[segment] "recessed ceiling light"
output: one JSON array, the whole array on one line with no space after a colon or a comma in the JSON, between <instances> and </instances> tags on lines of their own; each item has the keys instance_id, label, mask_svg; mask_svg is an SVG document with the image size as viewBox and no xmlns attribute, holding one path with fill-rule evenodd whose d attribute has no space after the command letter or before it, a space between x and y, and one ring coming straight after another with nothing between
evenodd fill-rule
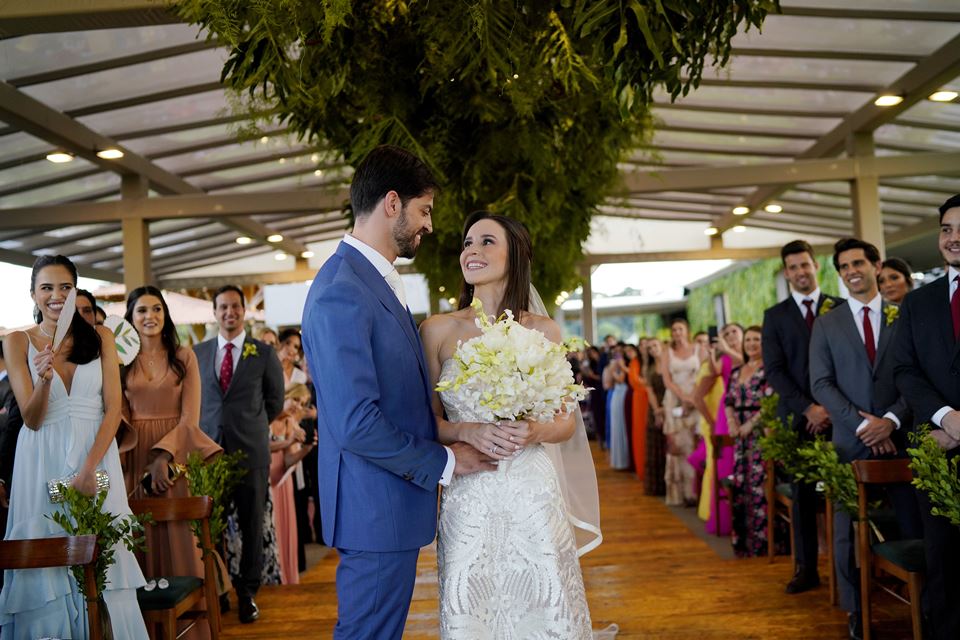
<instances>
[{"instance_id":1,"label":"recessed ceiling light","mask_svg":"<svg viewBox=\"0 0 960 640\"><path fill-rule=\"evenodd\" d=\"M324 172L320 169L316 169L313 173L316 177L322 177L323 173Z\"/></svg>"},{"instance_id":2,"label":"recessed ceiling light","mask_svg":"<svg viewBox=\"0 0 960 640\"><path fill-rule=\"evenodd\" d=\"M939 102L950 102L956 99L960 93L952 90L941 90L936 92L935 92L928 97L929 100Z\"/></svg>"},{"instance_id":3,"label":"recessed ceiling light","mask_svg":"<svg viewBox=\"0 0 960 640\"><path fill-rule=\"evenodd\" d=\"M279 242L283 240L283 236L280 234L272 234L267 237L267 241L273 243Z\"/></svg>"},{"instance_id":4,"label":"recessed ceiling light","mask_svg":"<svg viewBox=\"0 0 960 640\"><path fill-rule=\"evenodd\" d=\"M315 253L313 251L307 250L302 252L301 251L300 257L306 259L314 257Z\"/></svg>"},{"instance_id":5,"label":"recessed ceiling light","mask_svg":"<svg viewBox=\"0 0 960 640\"><path fill-rule=\"evenodd\" d=\"M731 228L731 230L736 233L742 233L746 231L746 227L742 225L737 225Z\"/></svg>"},{"instance_id":6,"label":"recessed ceiling light","mask_svg":"<svg viewBox=\"0 0 960 640\"><path fill-rule=\"evenodd\" d=\"M119 159L125 156L122 150L115 148L109 148L97 152L97 156L101 158L110 160Z\"/></svg>"},{"instance_id":7,"label":"recessed ceiling light","mask_svg":"<svg viewBox=\"0 0 960 640\"><path fill-rule=\"evenodd\" d=\"M235 239L235 242L240 245L247 245L252 243L253 242L252 238L244 236L240 236Z\"/></svg>"},{"instance_id":8,"label":"recessed ceiling light","mask_svg":"<svg viewBox=\"0 0 960 640\"><path fill-rule=\"evenodd\" d=\"M319 153L313 153L310 157L311 162L315 164L319 162L320 158L320 157Z\"/></svg>"},{"instance_id":9,"label":"recessed ceiling light","mask_svg":"<svg viewBox=\"0 0 960 640\"><path fill-rule=\"evenodd\" d=\"M70 162L74 160L74 156L68 153L60 151L56 151L46 155L46 159L51 162L56 163L65 163Z\"/></svg>"},{"instance_id":10,"label":"recessed ceiling light","mask_svg":"<svg viewBox=\"0 0 960 640\"><path fill-rule=\"evenodd\" d=\"M288 256L287 254L283 252L278 252L280 253L275 254L274 259L277 261L281 261L286 260Z\"/></svg>"},{"instance_id":11,"label":"recessed ceiling light","mask_svg":"<svg viewBox=\"0 0 960 640\"><path fill-rule=\"evenodd\" d=\"M267 136L263 136L260 138L260 142L263 144L265 144L269 142L269 137Z\"/></svg>"},{"instance_id":12,"label":"recessed ceiling light","mask_svg":"<svg viewBox=\"0 0 960 640\"><path fill-rule=\"evenodd\" d=\"M735 215L740 216L748 214L751 210L747 207L742 205L733 208L732 213Z\"/></svg>"},{"instance_id":13,"label":"recessed ceiling light","mask_svg":"<svg viewBox=\"0 0 960 640\"><path fill-rule=\"evenodd\" d=\"M719 233L719 229L715 226L711 226L704 230L704 234L708 236L713 236L718 234Z\"/></svg>"},{"instance_id":14,"label":"recessed ceiling light","mask_svg":"<svg viewBox=\"0 0 960 640\"><path fill-rule=\"evenodd\" d=\"M441 286L438 287L438 291L441 293L443 293L446 291L446 287L441 285Z\"/></svg>"},{"instance_id":15,"label":"recessed ceiling light","mask_svg":"<svg viewBox=\"0 0 960 640\"><path fill-rule=\"evenodd\" d=\"M451 297L447 299L447 302L451 305L455 305L457 301L456 298Z\"/></svg>"},{"instance_id":16,"label":"recessed ceiling light","mask_svg":"<svg viewBox=\"0 0 960 640\"><path fill-rule=\"evenodd\" d=\"M783 207L780 205L771 203L765 206L765 211L769 213L780 213L783 211Z\"/></svg>"},{"instance_id":17,"label":"recessed ceiling light","mask_svg":"<svg viewBox=\"0 0 960 640\"><path fill-rule=\"evenodd\" d=\"M894 106L900 104L903 100L903 96L897 95L881 95L875 99L874 103L876 106L885 107Z\"/></svg>"},{"instance_id":18,"label":"recessed ceiling light","mask_svg":"<svg viewBox=\"0 0 960 640\"><path fill-rule=\"evenodd\" d=\"M286 158L282 157L278 159L278 163L281 164L285 164L286 160Z\"/></svg>"}]
</instances>

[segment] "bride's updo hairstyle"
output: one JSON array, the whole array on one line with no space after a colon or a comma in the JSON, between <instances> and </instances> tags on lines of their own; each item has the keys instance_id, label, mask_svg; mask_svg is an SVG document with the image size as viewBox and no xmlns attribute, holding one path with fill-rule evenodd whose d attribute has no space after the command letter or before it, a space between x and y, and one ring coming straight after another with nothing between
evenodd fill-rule
<instances>
[{"instance_id":1,"label":"bride's updo hairstyle","mask_svg":"<svg viewBox=\"0 0 960 640\"><path fill-rule=\"evenodd\" d=\"M495 222L505 231L507 246L506 285L503 298L495 314L498 318L507 308L512 311L515 319L519 321L523 313L527 312L529 305L531 277L532 243L528 230L521 222L507 217L480 210L469 215L464 225L461 241L461 249L471 227L478 222L485 219ZM458 309L469 307L474 297L474 287L462 279ZM493 310L485 310L490 315Z\"/></svg>"},{"instance_id":2,"label":"bride's updo hairstyle","mask_svg":"<svg viewBox=\"0 0 960 640\"><path fill-rule=\"evenodd\" d=\"M100 356L101 348L101 342L100 337L95 328L88 323L79 313L75 312L71 322L70 334L74 340L67 361L79 365L88 363ZM31 293L35 293L37 277L42 269L51 266L60 266L68 270L72 278L72 283L76 288L78 277L78 272L76 267L70 259L61 255L42 255L36 259L32 268L30 288ZM34 309L34 318L37 324L41 324L43 318L39 308Z\"/></svg>"}]
</instances>

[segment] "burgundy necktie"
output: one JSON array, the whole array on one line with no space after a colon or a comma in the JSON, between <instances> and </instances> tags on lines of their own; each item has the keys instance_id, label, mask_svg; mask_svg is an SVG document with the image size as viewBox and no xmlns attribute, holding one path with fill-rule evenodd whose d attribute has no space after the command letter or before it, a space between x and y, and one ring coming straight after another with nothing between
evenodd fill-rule
<instances>
[{"instance_id":1,"label":"burgundy necktie","mask_svg":"<svg viewBox=\"0 0 960 640\"><path fill-rule=\"evenodd\" d=\"M235 346L231 343L227 343L225 346L225 354L220 369L220 386L224 395L227 391L231 382L233 373L233 361L232 350Z\"/></svg>"},{"instance_id":2,"label":"burgundy necktie","mask_svg":"<svg viewBox=\"0 0 960 640\"><path fill-rule=\"evenodd\" d=\"M868 359L871 365L875 364L876 354L876 346L872 324L870 320L868 307L863 307L863 321L862 321L864 340Z\"/></svg>"},{"instance_id":3,"label":"burgundy necktie","mask_svg":"<svg viewBox=\"0 0 960 640\"><path fill-rule=\"evenodd\" d=\"M951 313L955 340L960 340L960 282L960 276L956 276L953 281L958 284L958 285L951 298Z\"/></svg>"},{"instance_id":4,"label":"burgundy necktie","mask_svg":"<svg viewBox=\"0 0 960 640\"><path fill-rule=\"evenodd\" d=\"M804 299L802 302L806 309L804 316L808 329L812 330L815 318L812 308L813 300L809 299Z\"/></svg>"}]
</instances>

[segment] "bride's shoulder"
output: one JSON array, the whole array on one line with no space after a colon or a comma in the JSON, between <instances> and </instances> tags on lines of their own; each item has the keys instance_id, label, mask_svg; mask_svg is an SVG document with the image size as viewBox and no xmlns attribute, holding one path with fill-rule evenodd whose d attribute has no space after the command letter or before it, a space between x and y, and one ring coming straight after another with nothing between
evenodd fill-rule
<instances>
[{"instance_id":1,"label":"bride's shoulder","mask_svg":"<svg viewBox=\"0 0 960 640\"><path fill-rule=\"evenodd\" d=\"M546 316L536 314L528 312L523 315L522 324L528 328L537 330L544 334L550 340L558 343L562 341L562 335L559 325L552 319Z\"/></svg>"},{"instance_id":2,"label":"bride's shoulder","mask_svg":"<svg viewBox=\"0 0 960 640\"><path fill-rule=\"evenodd\" d=\"M465 321L461 311L441 314L434 314L426 318L420 325L420 333L424 340L443 341L445 337L453 333L459 332Z\"/></svg>"}]
</instances>

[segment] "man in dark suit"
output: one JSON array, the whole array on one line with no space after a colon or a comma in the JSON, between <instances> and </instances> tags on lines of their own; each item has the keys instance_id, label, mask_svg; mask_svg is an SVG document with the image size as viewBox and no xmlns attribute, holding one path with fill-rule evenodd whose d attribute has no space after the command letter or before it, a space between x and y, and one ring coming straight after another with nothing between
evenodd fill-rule
<instances>
[{"instance_id":1,"label":"man in dark suit","mask_svg":"<svg viewBox=\"0 0 960 640\"><path fill-rule=\"evenodd\" d=\"M883 302L878 289L877 277L882 265L878 249L872 244L853 238L845 238L835 244L833 262L851 297L815 322L810 345L810 384L814 398L826 408L832 420L832 439L841 462L905 454L905 431L909 427L911 416L906 402L894 385L892 345L898 328L896 306ZM856 640L863 636L858 569L855 560L855 539L851 515L838 506L834 513L834 556L841 608L847 610L850 638ZM907 538L921 538L922 532L914 492L910 486L891 486L889 494L901 523L901 535Z\"/></svg>"},{"instance_id":2,"label":"man in dark suit","mask_svg":"<svg viewBox=\"0 0 960 640\"><path fill-rule=\"evenodd\" d=\"M933 427L931 434L953 459L960 451L960 321L960 193L947 200L940 208L939 250L948 268L947 275L907 295L901 308L900 328L895 346L895 374L897 386L913 409L915 425L929 424ZM947 520L931 513L931 505L925 493L917 492L923 519L927 572L924 590L924 610L931 639L960 639L960 531Z\"/></svg>"},{"instance_id":3,"label":"man in dark suit","mask_svg":"<svg viewBox=\"0 0 960 640\"><path fill-rule=\"evenodd\" d=\"M16 433L11 437L8 432L8 423L11 405L17 405L10 384L2 350L2 342L0 342L0 527L5 530L8 506L8 484L12 476L13 460L17 438L22 421L13 425Z\"/></svg>"},{"instance_id":4,"label":"man in dark suit","mask_svg":"<svg viewBox=\"0 0 960 640\"><path fill-rule=\"evenodd\" d=\"M806 439L830 428L830 417L826 409L815 401L810 393L808 364L810 335L817 315L842 301L821 293L817 279L819 266L809 243L796 239L780 249L785 278L790 284L791 296L765 311L762 338L764 366L768 381L780 397L778 415L785 425L790 425ZM786 587L787 593L798 593L817 587L820 583L817 565L818 547L816 516L818 498L813 484L794 482L793 487L792 527L796 547L794 551L796 563L794 576Z\"/></svg>"},{"instance_id":5,"label":"man in dark suit","mask_svg":"<svg viewBox=\"0 0 960 640\"><path fill-rule=\"evenodd\" d=\"M263 515L269 487L269 424L282 410L284 398L284 383L281 365L273 349L267 345L248 336L244 329L245 302L242 291L235 286L227 285L218 290L213 301L219 332L217 338L196 345L195 350L200 370L202 395L200 423L202 430L224 448L226 453L241 451L246 455L241 464L247 471L232 497L237 509L242 545L239 575L233 578L238 600L238 612L241 622L248 623L257 619L259 614L254 598L259 587L263 560Z\"/></svg>"}]
</instances>

